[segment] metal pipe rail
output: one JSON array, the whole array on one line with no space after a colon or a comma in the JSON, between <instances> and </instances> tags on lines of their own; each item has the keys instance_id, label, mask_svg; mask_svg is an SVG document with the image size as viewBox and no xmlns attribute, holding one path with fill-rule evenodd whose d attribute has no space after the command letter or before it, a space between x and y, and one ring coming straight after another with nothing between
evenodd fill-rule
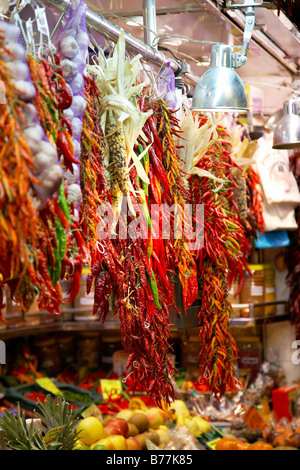
<instances>
[{"instance_id":1,"label":"metal pipe rail","mask_svg":"<svg viewBox=\"0 0 300 470\"><path fill-rule=\"evenodd\" d=\"M129 33L125 31L125 40L126 46L129 52L142 55L143 59L160 66L168 62L175 74L181 71L181 64L172 58L166 58L162 52L134 37ZM121 28L114 24L108 21L101 15L92 11L91 9L87 8L86 13L86 24L93 30L100 34L104 34L114 42L117 42L121 32ZM61 11L65 11L69 4L69 0L43 0L44 4L57 9ZM184 74L187 79L190 83L195 85L199 81L199 76L189 72Z\"/></svg>"}]
</instances>

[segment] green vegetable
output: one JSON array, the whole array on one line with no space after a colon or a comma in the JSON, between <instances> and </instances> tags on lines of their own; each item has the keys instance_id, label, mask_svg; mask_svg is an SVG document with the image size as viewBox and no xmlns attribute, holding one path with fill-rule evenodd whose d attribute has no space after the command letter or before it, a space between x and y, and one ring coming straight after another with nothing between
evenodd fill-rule
<instances>
[{"instance_id":1,"label":"green vegetable","mask_svg":"<svg viewBox=\"0 0 300 470\"><path fill-rule=\"evenodd\" d=\"M68 220L70 223L71 221L71 219L68 205L67 200L65 196L64 189L64 180L63 180L57 192L58 196L58 197L57 201Z\"/></svg>"},{"instance_id":2,"label":"green vegetable","mask_svg":"<svg viewBox=\"0 0 300 470\"><path fill-rule=\"evenodd\" d=\"M159 297L157 285L155 276L153 271L151 268L151 272L152 278L147 272L147 279L150 286L150 287L154 302L157 308L161 309L162 308L159 301Z\"/></svg>"}]
</instances>

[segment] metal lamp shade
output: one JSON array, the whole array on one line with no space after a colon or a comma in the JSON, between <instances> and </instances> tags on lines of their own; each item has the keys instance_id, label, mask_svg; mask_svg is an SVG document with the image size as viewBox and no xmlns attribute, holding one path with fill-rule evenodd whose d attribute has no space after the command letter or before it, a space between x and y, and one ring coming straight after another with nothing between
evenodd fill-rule
<instances>
[{"instance_id":1,"label":"metal lamp shade","mask_svg":"<svg viewBox=\"0 0 300 470\"><path fill-rule=\"evenodd\" d=\"M284 116L283 109L281 108L269 117L269 119L265 122L264 127L272 132L274 132L278 123L283 116Z\"/></svg>"},{"instance_id":2,"label":"metal lamp shade","mask_svg":"<svg viewBox=\"0 0 300 470\"><path fill-rule=\"evenodd\" d=\"M274 133L273 142L273 149L289 149L300 148L300 117L298 114L298 104L296 100L290 99L285 102L283 107L284 115L280 120L277 125Z\"/></svg>"},{"instance_id":3,"label":"metal lamp shade","mask_svg":"<svg viewBox=\"0 0 300 470\"><path fill-rule=\"evenodd\" d=\"M203 75L200 79L195 88L192 103L192 110L197 111L232 112L244 112L248 111L247 102L247 95L242 81L238 75L233 69L233 59L231 47L227 45L213 45L211 56L211 63L210 67Z\"/></svg>"}]
</instances>

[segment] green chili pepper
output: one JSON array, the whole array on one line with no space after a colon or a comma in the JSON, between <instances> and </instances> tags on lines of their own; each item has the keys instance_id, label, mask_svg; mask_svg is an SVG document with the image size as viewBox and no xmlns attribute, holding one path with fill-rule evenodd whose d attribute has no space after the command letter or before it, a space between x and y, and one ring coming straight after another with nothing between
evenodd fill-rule
<instances>
[{"instance_id":1,"label":"green chili pepper","mask_svg":"<svg viewBox=\"0 0 300 470\"><path fill-rule=\"evenodd\" d=\"M66 248L67 243L67 239L65 231L60 219L57 216L55 219L56 222L55 233L57 247L54 247L53 250L55 257L55 267L50 269L51 278L54 285L58 282L61 274L62 264L62 260L64 259Z\"/></svg>"},{"instance_id":2,"label":"green chili pepper","mask_svg":"<svg viewBox=\"0 0 300 470\"><path fill-rule=\"evenodd\" d=\"M114 297L113 290L110 295L110 302L112 313L114 313L115 307Z\"/></svg>"},{"instance_id":3,"label":"green chili pepper","mask_svg":"<svg viewBox=\"0 0 300 470\"><path fill-rule=\"evenodd\" d=\"M153 271L151 267L151 272L152 278L147 272L147 278L152 294L154 302L157 308L161 309L162 308L159 302L159 297L157 285L155 276Z\"/></svg>"},{"instance_id":4,"label":"green chili pepper","mask_svg":"<svg viewBox=\"0 0 300 470\"><path fill-rule=\"evenodd\" d=\"M147 175L148 175L149 165L149 156L148 151L143 157L141 160L142 165L143 165ZM148 196L148 185L146 182L142 181L142 186L144 190L146 196ZM137 147L138 152L139 156L144 150L144 147L140 144L138 144ZM139 181L139 176L138 178L138 183Z\"/></svg>"},{"instance_id":5,"label":"green chili pepper","mask_svg":"<svg viewBox=\"0 0 300 470\"><path fill-rule=\"evenodd\" d=\"M149 212L148 205L146 199L145 194L142 190L140 193L140 194L142 201L142 208L141 206L142 213L147 223L149 229L152 233L152 229L151 218Z\"/></svg>"},{"instance_id":6,"label":"green chili pepper","mask_svg":"<svg viewBox=\"0 0 300 470\"><path fill-rule=\"evenodd\" d=\"M63 180L57 192L58 196L58 197L57 201L63 211L69 222L71 222L71 219L68 205L67 200L65 196L64 189L64 182Z\"/></svg>"}]
</instances>

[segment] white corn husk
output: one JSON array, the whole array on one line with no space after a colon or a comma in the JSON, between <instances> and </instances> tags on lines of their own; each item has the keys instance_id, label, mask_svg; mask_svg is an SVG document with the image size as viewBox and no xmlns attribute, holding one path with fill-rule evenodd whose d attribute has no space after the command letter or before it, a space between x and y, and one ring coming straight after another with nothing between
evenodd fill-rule
<instances>
[{"instance_id":1,"label":"white corn husk","mask_svg":"<svg viewBox=\"0 0 300 470\"><path fill-rule=\"evenodd\" d=\"M131 61L125 60L125 44L124 31L122 30L117 44L114 50L112 57L105 59L101 53L98 57L98 63L91 65L87 65L85 72L93 76L102 96L100 107L98 111L102 129L105 129L108 111L112 111L117 126L123 124L127 154L127 166L134 165L138 175L146 184L149 184L149 179L138 157L134 151L134 146L139 136L143 136L142 130L147 119L151 115L153 111L143 112L138 109L133 102L136 96L141 93L144 87L144 83L136 84L142 68L140 61L141 56L137 55ZM129 192L127 196L130 210L134 210L130 198L130 192L134 193L132 185L128 183ZM106 157L105 162L107 163L108 157Z\"/></svg>"}]
</instances>

